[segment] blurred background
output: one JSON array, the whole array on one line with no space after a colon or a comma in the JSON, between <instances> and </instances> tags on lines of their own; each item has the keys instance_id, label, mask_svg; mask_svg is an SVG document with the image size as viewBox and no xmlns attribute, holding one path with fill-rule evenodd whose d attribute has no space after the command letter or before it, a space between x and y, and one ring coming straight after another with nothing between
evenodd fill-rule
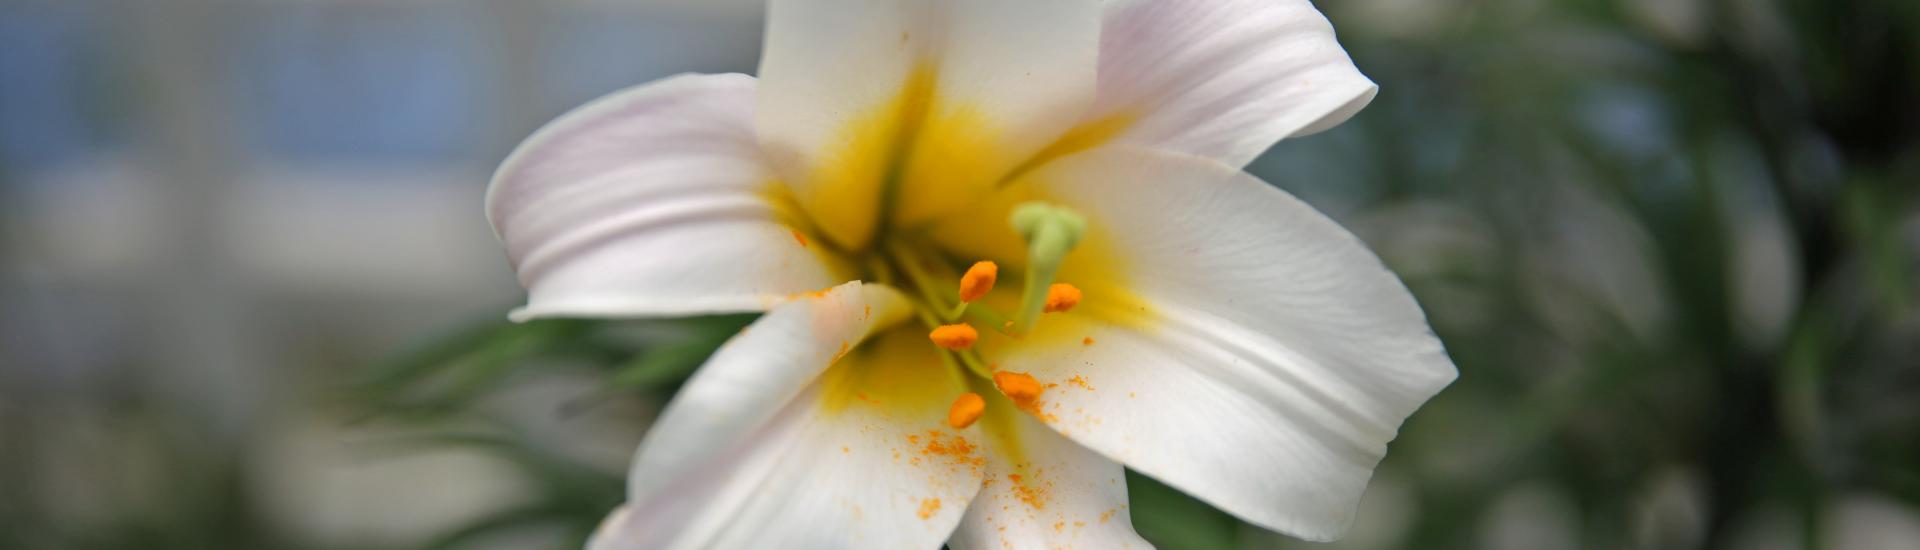
<instances>
[{"instance_id":1,"label":"blurred background","mask_svg":"<svg viewBox=\"0 0 1920 550\"><path fill-rule=\"evenodd\" d=\"M487 176L509 149L539 124L600 94L677 72L754 71L762 9L756 1L2 0L0 20L0 548L573 548L621 497L625 464L649 420L690 370L750 316L631 322L504 322L522 295L480 211ZM1130 479L1137 528L1164 549L1920 549L1920 2L1897 0L1321 0L1347 48L1383 89L1371 107L1335 131L1283 143L1249 168L1355 230L1410 284L1461 370L1461 379L1411 419L1369 489L1353 534L1333 546L1302 543L1250 527L1145 478Z\"/></svg>"}]
</instances>

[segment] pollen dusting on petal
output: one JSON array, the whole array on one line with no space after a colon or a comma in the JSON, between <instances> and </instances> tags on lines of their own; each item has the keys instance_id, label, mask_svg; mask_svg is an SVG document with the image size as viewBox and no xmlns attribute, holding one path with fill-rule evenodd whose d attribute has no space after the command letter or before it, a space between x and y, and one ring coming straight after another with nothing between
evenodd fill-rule
<instances>
[{"instance_id":1,"label":"pollen dusting on petal","mask_svg":"<svg viewBox=\"0 0 1920 550\"><path fill-rule=\"evenodd\" d=\"M1076 375L1066 380L1070 384L1090 391L1094 389L1083 376Z\"/></svg>"},{"instance_id":2,"label":"pollen dusting on petal","mask_svg":"<svg viewBox=\"0 0 1920 550\"><path fill-rule=\"evenodd\" d=\"M941 507L941 500L937 498L928 498L921 501L917 514L922 520L931 518Z\"/></svg>"},{"instance_id":3,"label":"pollen dusting on petal","mask_svg":"<svg viewBox=\"0 0 1920 550\"><path fill-rule=\"evenodd\" d=\"M959 295L961 302L972 302L988 294L993 288L997 280L998 265L991 261L980 261L973 264L960 279Z\"/></svg>"},{"instance_id":4,"label":"pollen dusting on petal","mask_svg":"<svg viewBox=\"0 0 1920 550\"><path fill-rule=\"evenodd\" d=\"M942 456L970 458L978 448L961 436L956 434L951 435L936 431L929 431L928 444L922 451L927 454Z\"/></svg>"},{"instance_id":5,"label":"pollen dusting on petal","mask_svg":"<svg viewBox=\"0 0 1920 550\"><path fill-rule=\"evenodd\" d=\"M966 323L958 323L938 327L929 333L929 339L936 345L947 350L964 350L972 347L979 337L978 331Z\"/></svg>"},{"instance_id":6,"label":"pollen dusting on petal","mask_svg":"<svg viewBox=\"0 0 1920 550\"><path fill-rule=\"evenodd\" d=\"M1090 336L1083 338L1082 342L1083 346L1090 346L1095 343L1095 339Z\"/></svg>"},{"instance_id":7,"label":"pollen dusting on petal","mask_svg":"<svg viewBox=\"0 0 1920 550\"><path fill-rule=\"evenodd\" d=\"M963 435L947 433L937 430L930 430L925 433L924 445L919 435L909 435L907 439L917 455L912 461L917 464L923 459L932 464L943 464L951 468L964 468L977 472L984 468L987 459L980 452L980 447L969 441Z\"/></svg>"},{"instance_id":8,"label":"pollen dusting on petal","mask_svg":"<svg viewBox=\"0 0 1920 550\"><path fill-rule=\"evenodd\" d=\"M1043 309L1045 313L1063 312L1068 311L1080 303L1082 296L1082 292L1071 284L1061 283L1056 283L1049 286Z\"/></svg>"},{"instance_id":9,"label":"pollen dusting on petal","mask_svg":"<svg viewBox=\"0 0 1920 550\"><path fill-rule=\"evenodd\" d=\"M979 419L985 410L985 402L983 397L976 393L969 392L961 395L954 401L949 410L947 420L948 425L957 429L963 429L971 425Z\"/></svg>"},{"instance_id":10,"label":"pollen dusting on petal","mask_svg":"<svg viewBox=\"0 0 1920 550\"><path fill-rule=\"evenodd\" d=\"M805 298L814 299L823 298L836 287L830 286L821 289L790 294L788 298L794 300Z\"/></svg>"},{"instance_id":11,"label":"pollen dusting on petal","mask_svg":"<svg viewBox=\"0 0 1920 550\"><path fill-rule=\"evenodd\" d=\"M1007 478L1013 483L1011 490L1016 499L1036 510L1045 509L1049 501L1052 490L1052 483L1044 478L1044 471L1035 471L1032 476L1024 476L1020 474L1008 474Z\"/></svg>"},{"instance_id":12,"label":"pollen dusting on petal","mask_svg":"<svg viewBox=\"0 0 1920 550\"><path fill-rule=\"evenodd\" d=\"M809 242L805 235L798 230L790 229L791 235L800 246L804 248L809 246Z\"/></svg>"}]
</instances>

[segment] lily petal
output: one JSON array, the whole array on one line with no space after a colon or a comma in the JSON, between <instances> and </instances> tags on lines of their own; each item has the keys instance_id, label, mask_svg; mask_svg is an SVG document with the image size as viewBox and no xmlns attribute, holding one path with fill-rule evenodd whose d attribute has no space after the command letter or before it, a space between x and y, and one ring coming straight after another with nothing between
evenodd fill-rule
<instances>
[{"instance_id":1,"label":"lily petal","mask_svg":"<svg viewBox=\"0 0 1920 550\"><path fill-rule=\"evenodd\" d=\"M909 188L890 194L901 199L894 210L896 222L913 223L965 204L971 196L988 192L1010 170L1073 125L1093 98L1101 9L1093 0L973 0L965 2L930 0L774 0L769 4L768 29L762 60L758 128L763 144L802 205L835 241L848 248L864 247L877 226L883 187L889 179Z\"/></svg>"},{"instance_id":2,"label":"lily petal","mask_svg":"<svg viewBox=\"0 0 1920 550\"><path fill-rule=\"evenodd\" d=\"M1214 158L1235 167L1243 166L1280 139L1319 132L1347 120L1372 100L1378 88L1358 70L1336 40L1333 28L1308 0L1137 0L1111 3L1106 14L1100 50L1096 122L1129 121L1117 142Z\"/></svg>"},{"instance_id":3,"label":"lily petal","mask_svg":"<svg viewBox=\"0 0 1920 550\"><path fill-rule=\"evenodd\" d=\"M991 408L980 424L989 442L986 484L969 507L949 546L958 550L997 548L1035 548L1136 549L1153 548L1136 534L1131 525L1124 472L1121 465L1056 434L1046 426L1020 412L1007 399L987 390Z\"/></svg>"},{"instance_id":4,"label":"lily petal","mask_svg":"<svg viewBox=\"0 0 1920 550\"><path fill-rule=\"evenodd\" d=\"M979 487L984 465L975 436L950 430L943 424L948 404L963 386L915 330L897 329L875 336L875 332L907 318L908 304L891 288L855 282L777 307L725 346L690 380L644 439L629 480L629 503L605 522L588 547L599 550L653 548L936 548L949 534Z\"/></svg>"},{"instance_id":5,"label":"lily petal","mask_svg":"<svg viewBox=\"0 0 1920 550\"><path fill-rule=\"evenodd\" d=\"M1047 316L1026 341L983 341L980 349L1007 369L1025 371L1052 387L1030 411L1070 439L1255 524L1311 540L1332 540L1346 531L1366 482L1405 418L1456 377L1456 371L1409 292L1358 239L1299 200L1257 179L1210 160L1143 150L1110 149L1068 158L1035 176L1056 200L1085 212L1093 229L1082 247L1114 250L1123 263L1116 287L1089 288L1075 311Z\"/></svg>"},{"instance_id":6,"label":"lily petal","mask_svg":"<svg viewBox=\"0 0 1920 550\"><path fill-rule=\"evenodd\" d=\"M804 233L780 222L780 211L768 193L779 190L760 157L752 129L754 79L743 75L680 75L617 92L576 109L543 127L514 151L494 176L487 198L487 213L530 297L527 306L513 313L515 320L544 316L627 316L763 310L795 293L823 288L838 282L819 247L808 247Z\"/></svg>"}]
</instances>

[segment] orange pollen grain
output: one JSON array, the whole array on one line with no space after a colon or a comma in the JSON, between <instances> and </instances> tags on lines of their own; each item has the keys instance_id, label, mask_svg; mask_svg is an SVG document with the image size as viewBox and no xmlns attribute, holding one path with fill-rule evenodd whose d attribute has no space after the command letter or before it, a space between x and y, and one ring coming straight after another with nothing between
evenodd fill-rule
<instances>
[{"instance_id":1,"label":"orange pollen grain","mask_svg":"<svg viewBox=\"0 0 1920 550\"><path fill-rule=\"evenodd\" d=\"M985 403L983 397L976 393L968 392L959 396L951 405L947 419L947 424L956 429L963 429L971 425L981 417L985 409Z\"/></svg>"},{"instance_id":2,"label":"orange pollen grain","mask_svg":"<svg viewBox=\"0 0 1920 550\"><path fill-rule=\"evenodd\" d=\"M1028 374L1018 372L1002 371L994 373L993 378L994 383L1001 392L1017 403L1028 403L1039 397L1044 389L1036 379Z\"/></svg>"},{"instance_id":3,"label":"orange pollen grain","mask_svg":"<svg viewBox=\"0 0 1920 550\"><path fill-rule=\"evenodd\" d=\"M965 323L957 323L938 327L929 333L929 338L934 344L942 348L950 350L964 350L973 346L979 336L977 330Z\"/></svg>"},{"instance_id":4,"label":"orange pollen grain","mask_svg":"<svg viewBox=\"0 0 1920 550\"><path fill-rule=\"evenodd\" d=\"M808 240L804 234L797 230L790 230L793 237L800 246L807 247L809 244Z\"/></svg>"},{"instance_id":5,"label":"orange pollen grain","mask_svg":"<svg viewBox=\"0 0 1920 550\"><path fill-rule=\"evenodd\" d=\"M984 466L986 458L976 452L979 448L958 434L951 435L935 430L928 430L925 445L917 453L929 460L938 459L951 466L971 468L975 471ZM919 437L909 436L909 443L915 446L920 446Z\"/></svg>"},{"instance_id":6,"label":"orange pollen grain","mask_svg":"<svg viewBox=\"0 0 1920 550\"><path fill-rule=\"evenodd\" d=\"M1043 309L1045 313L1062 312L1070 310L1082 300L1082 293L1078 288L1066 283L1055 283L1049 287Z\"/></svg>"},{"instance_id":7,"label":"orange pollen grain","mask_svg":"<svg viewBox=\"0 0 1920 550\"><path fill-rule=\"evenodd\" d=\"M1014 483L1011 488L1015 498L1036 510L1045 509L1048 501L1051 483L1041 484L1037 478L1034 483L1029 483L1018 474L1009 474L1007 478Z\"/></svg>"},{"instance_id":8,"label":"orange pollen grain","mask_svg":"<svg viewBox=\"0 0 1920 550\"><path fill-rule=\"evenodd\" d=\"M1079 375L1076 375L1068 379L1068 383L1081 388L1089 390L1093 389L1092 387L1084 377Z\"/></svg>"},{"instance_id":9,"label":"orange pollen grain","mask_svg":"<svg viewBox=\"0 0 1920 550\"><path fill-rule=\"evenodd\" d=\"M929 498L921 501L917 515L922 519L930 519L941 507L941 501L937 498Z\"/></svg>"},{"instance_id":10,"label":"orange pollen grain","mask_svg":"<svg viewBox=\"0 0 1920 550\"><path fill-rule=\"evenodd\" d=\"M993 261L981 261L973 264L961 278L959 289L959 297L962 302L971 302L984 296L992 290L997 280L998 267Z\"/></svg>"}]
</instances>

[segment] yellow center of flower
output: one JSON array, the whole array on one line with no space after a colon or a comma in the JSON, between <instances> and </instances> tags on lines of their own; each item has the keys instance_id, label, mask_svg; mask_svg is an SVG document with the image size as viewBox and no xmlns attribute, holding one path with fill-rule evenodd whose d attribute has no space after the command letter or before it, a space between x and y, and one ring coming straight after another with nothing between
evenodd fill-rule
<instances>
[{"instance_id":1,"label":"yellow center of flower","mask_svg":"<svg viewBox=\"0 0 1920 550\"><path fill-rule=\"evenodd\" d=\"M988 407L969 387L996 389L1022 410L1034 411L1045 385L1030 374L1000 372L984 358L1030 346L1069 345L1079 350L1098 324L1128 323L1140 319L1144 310L1127 289L1120 260L1098 226L1078 211L1044 195L1043 168L1048 161L1105 143L1133 121L1120 115L1083 124L1038 151L1012 152L1002 137L1009 126L982 114L987 111L941 97L938 68L924 63L909 73L892 99L854 116L834 147L798 177L805 181L775 192L787 221L798 229L794 240L826 257L848 277L900 288L911 302L926 344L938 361L918 359L896 366L906 376L924 376L930 386L948 388L947 424L957 429L972 425ZM870 395L898 393L894 388L840 389L835 395ZM914 410L925 411L937 405L921 402Z\"/></svg>"}]
</instances>

